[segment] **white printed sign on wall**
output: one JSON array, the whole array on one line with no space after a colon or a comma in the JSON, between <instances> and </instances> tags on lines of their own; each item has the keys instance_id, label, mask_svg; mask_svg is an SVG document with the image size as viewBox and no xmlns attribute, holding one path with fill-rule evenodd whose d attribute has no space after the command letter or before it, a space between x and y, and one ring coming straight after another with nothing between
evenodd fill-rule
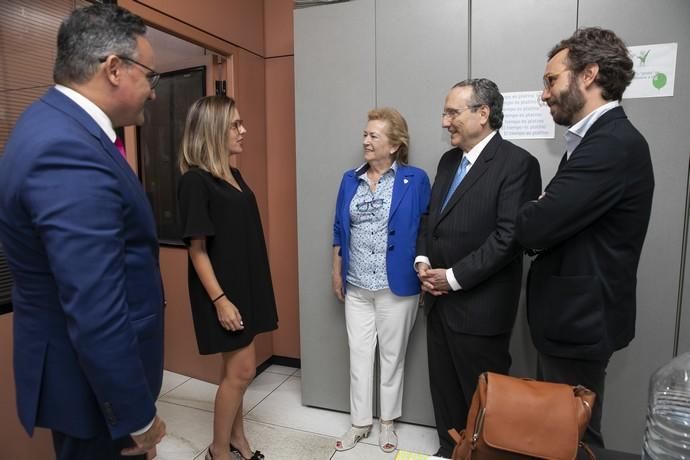
<instances>
[{"instance_id":1,"label":"white printed sign on wall","mask_svg":"<svg viewBox=\"0 0 690 460\"><path fill-rule=\"evenodd\" d=\"M628 99L633 98L666 97L674 96L675 73L677 50L677 43L669 43L665 44L656 44L627 47L634 64L635 75L630 85L624 93L623 98Z\"/></svg>"},{"instance_id":2,"label":"white printed sign on wall","mask_svg":"<svg viewBox=\"0 0 690 460\"><path fill-rule=\"evenodd\" d=\"M503 125L500 130L501 136L505 139L550 139L554 138L555 132L555 126L548 107L541 99L542 91L524 91L520 92L511 92L501 93L504 97L504 103L503 110L504 116Z\"/></svg>"}]
</instances>

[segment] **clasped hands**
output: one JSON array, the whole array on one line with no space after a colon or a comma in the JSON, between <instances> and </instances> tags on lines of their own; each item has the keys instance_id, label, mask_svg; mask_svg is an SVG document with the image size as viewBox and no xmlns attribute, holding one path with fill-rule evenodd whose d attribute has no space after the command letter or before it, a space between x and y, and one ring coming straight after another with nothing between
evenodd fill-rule
<instances>
[{"instance_id":1,"label":"clasped hands","mask_svg":"<svg viewBox=\"0 0 690 460\"><path fill-rule=\"evenodd\" d=\"M451 289L446 276L446 269L438 268L433 270L428 264L421 262L417 263L418 277L420 281L422 291L430 294L436 296L447 294Z\"/></svg>"}]
</instances>

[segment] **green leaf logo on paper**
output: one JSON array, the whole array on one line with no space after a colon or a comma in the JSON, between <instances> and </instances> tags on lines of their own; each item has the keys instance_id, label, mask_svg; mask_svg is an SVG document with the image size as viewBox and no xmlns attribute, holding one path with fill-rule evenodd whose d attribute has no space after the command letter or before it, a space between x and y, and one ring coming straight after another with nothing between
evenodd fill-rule
<instances>
[{"instance_id":1,"label":"green leaf logo on paper","mask_svg":"<svg viewBox=\"0 0 690 460\"><path fill-rule=\"evenodd\" d=\"M652 82L653 86L658 90L661 90L667 83L667 77L664 73L658 72L653 76Z\"/></svg>"},{"instance_id":2,"label":"green leaf logo on paper","mask_svg":"<svg viewBox=\"0 0 690 460\"><path fill-rule=\"evenodd\" d=\"M647 50L643 52L642 52L636 56L635 57L640 61L640 65L643 66L646 64L646 61L649 54L651 50Z\"/></svg>"}]
</instances>

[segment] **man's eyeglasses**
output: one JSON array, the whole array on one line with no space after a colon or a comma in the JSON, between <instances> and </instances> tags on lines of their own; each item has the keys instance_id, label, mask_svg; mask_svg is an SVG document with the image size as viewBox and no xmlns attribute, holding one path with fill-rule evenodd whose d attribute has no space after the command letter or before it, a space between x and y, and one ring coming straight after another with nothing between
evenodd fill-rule
<instances>
[{"instance_id":1,"label":"man's eyeglasses","mask_svg":"<svg viewBox=\"0 0 690 460\"><path fill-rule=\"evenodd\" d=\"M475 104L463 108L457 109L445 109L442 113L442 118L449 118L452 120L454 119L463 112L469 110L473 110L480 107L485 104Z\"/></svg>"},{"instance_id":2,"label":"man's eyeglasses","mask_svg":"<svg viewBox=\"0 0 690 460\"><path fill-rule=\"evenodd\" d=\"M543 80L543 86L545 90L551 90L559 78L561 74L562 74L571 70L572 69L565 69L560 72L551 74L548 74L544 75Z\"/></svg>"},{"instance_id":3,"label":"man's eyeglasses","mask_svg":"<svg viewBox=\"0 0 690 460\"><path fill-rule=\"evenodd\" d=\"M159 82L161 76L159 73L145 65L133 59L126 56L120 55L116 55L119 59L130 62L139 66L148 71L148 72L145 76L149 84L151 89L155 89L155 88ZM107 56L99 59L100 62L104 62L107 60Z\"/></svg>"}]
</instances>

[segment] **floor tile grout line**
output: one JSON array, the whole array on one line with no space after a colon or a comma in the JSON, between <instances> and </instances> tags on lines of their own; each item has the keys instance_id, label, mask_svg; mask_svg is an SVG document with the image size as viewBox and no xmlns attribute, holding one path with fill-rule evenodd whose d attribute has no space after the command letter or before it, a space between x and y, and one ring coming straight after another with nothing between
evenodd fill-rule
<instances>
[{"instance_id":1,"label":"floor tile grout line","mask_svg":"<svg viewBox=\"0 0 690 460\"><path fill-rule=\"evenodd\" d=\"M287 380L291 378L291 376L283 376L286 378L278 385L265 396L252 406L252 408L247 411L244 415L245 418L246 416L259 405L274 392L284 384ZM282 375L284 374L279 374Z\"/></svg>"},{"instance_id":2,"label":"floor tile grout line","mask_svg":"<svg viewBox=\"0 0 690 460\"><path fill-rule=\"evenodd\" d=\"M296 431L301 433L315 435L320 437L327 438L335 439L336 437L321 433L314 432L303 429L298 428L264 421L248 419L245 416L245 421L248 421L254 423L275 427Z\"/></svg>"},{"instance_id":3,"label":"floor tile grout line","mask_svg":"<svg viewBox=\"0 0 690 460\"><path fill-rule=\"evenodd\" d=\"M296 368L295 371L290 374L287 374L280 372L271 371L267 369L262 372L261 373L261 374L266 373L274 374L275 375L294 376L294 375L299 369L300 368Z\"/></svg>"},{"instance_id":4,"label":"floor tile grout line","mask_svg":"<svg viewBox=\"0 0 690 460\"><path fill-rule=\"evenodd\" d=\"M159 394L158 399L159 399L164 396L178 388L186 383L191 380L192 380L192 377L187 377L187 380L175 386L169 390L168 390L164 393ZM183 374L179 374L177 375L181 375Z\"/></svg>"},{"instance_id":5,"label":"floor tile grout line","mask_svg":"<svg viewBox=\"0 0 690 460\"><path fill-rule=\"evenodd\" d=\"M198 410L206 413L210 413L213 414L215 410L209 410L201 408L195 406L191 406L174 402L170 401L162 400L160 400L156 402L159 402L172 405L179 407L182 407L190 409ZM243 415L246 416L246 414Z\"/></svg>"}]
</instances>

